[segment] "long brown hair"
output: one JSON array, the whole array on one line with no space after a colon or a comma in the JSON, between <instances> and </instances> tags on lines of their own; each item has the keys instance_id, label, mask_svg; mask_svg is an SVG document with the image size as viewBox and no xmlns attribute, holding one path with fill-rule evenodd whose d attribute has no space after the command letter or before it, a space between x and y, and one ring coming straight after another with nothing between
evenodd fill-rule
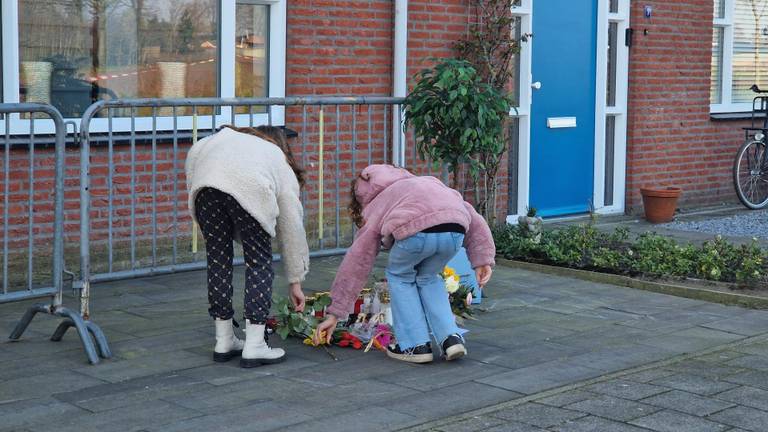
<instances>
[{"instance_id":1,"label":"long brown hair","mask_svg":"<svg viewBox=\"0 0 768 432\"><path fill-rule=\"evenodd\" d=\"M221 128L228 128L238 132L252 135L263 139L274 144L282 150L290 167L293 171L301 187L305 186L304 170L298 165L288 144L285 133L281 127L269 126L264 125L255 127L239 127L231 125L225 125Z\"/></svg>"},{"instance_id":2,"label":"long brown hair","mask_svg":"<svg viewBox=\"0 0 768 432\"><path fill-rule=\"evenodd\" d=\"M363 208L362 205L357 198L356 191L356 186L357 180L362 178L362 175L351 181L351 200L348 209L352 220L359 229L364 225L364 220L362 216L362 212Z\"/></svg>"}]
</instances>

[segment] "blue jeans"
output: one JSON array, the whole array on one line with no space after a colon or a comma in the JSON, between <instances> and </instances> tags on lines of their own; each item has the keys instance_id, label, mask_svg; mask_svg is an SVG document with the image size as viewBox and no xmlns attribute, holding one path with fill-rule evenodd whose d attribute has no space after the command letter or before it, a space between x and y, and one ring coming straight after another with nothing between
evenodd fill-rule
<instances>
[{"instance_id":1,"label":"blue jeans","mask_svg":"<svg viewBox=\"0 0 768 432\"><path fill-rule=\"evenodd\" d=\"M391 300L395 336L401 349L406 349L430 342L430 332L440 346L447 337L453 334L463 335L466 331L458 327L451 309L444 281L439 275L447 263L458 251L463 243L464 235L459 233L417 233L411 237L395 242L389 254L389 261L386 271Z\"/></svg>"}]
</instances>

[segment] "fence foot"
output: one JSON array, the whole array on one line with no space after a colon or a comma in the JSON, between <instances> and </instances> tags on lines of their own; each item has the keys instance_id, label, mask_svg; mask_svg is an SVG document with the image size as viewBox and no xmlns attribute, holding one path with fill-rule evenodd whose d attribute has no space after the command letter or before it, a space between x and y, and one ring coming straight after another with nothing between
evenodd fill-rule
<instances>
[{"instance_id":1,"label":"fence foot","mask_svg":"<svg viewBox=\"0 0 768 432\"><path fill-rule=\"evenodd\" d=\"M9 337L9 339L18 340L22 335L26 329L29 325L36 314L41 312L46 313L50 313L49 305L40 304L36 304L36 305L29 307L21 319L17 324L15 328Z\"/></svg>"},{"instance_id":2,"label":"fence foot","mask_svg":"<svg viewBox=\"0 0 768 432\"><path fill-rule=\"evenodd\" d=\"M52 341L57 342L61 341L64 335L70 327L72 327L76 324L69 319L64 319L59 325L56 329L50 339Z\"/></svg>"},{"instance_id":3,"label":"fence foot","mask_svg":"<svg viewBox=\"0 0 768 432\"><path fill-rule=\"evenodd\" d=\"M113 357L107 340L103 332L98 325L90 321L83 321L83 323L95 342L96 344L96 348L100 357L107 359ZM76 327L76 324L69 318L65 318L59 325L49 340L57 342L61 341L64 335L70 327Z\"/></svg>"},{"instance_id":4,"label":"fence foot","mask_svg":"<svg viewBox=\"0 0 768 432\"><path fill-rule=\"evenodd\" d=\"M88 330L92 335L95 341L101 358L108 359L112 357L112 354L108 344L108 342L103 332L99 326L93 322L89 320L84 322Z\"/></svg>"},{"instance_id":5,"label":"fence foot","mask_svg":"<svg viewBox=\"0 0 768 432\"><path fill-rule=\"evenodd\" d=\"M70 327L75 327L80 338L89 361L92 365L99 363L99 357L106 358L111 358L112 354L108 345L107 340L99 326L89 321L83 321L78 313L65 308L61 307L52 312L51 307L44 304L37 304L27 309L27 310L14 329L9 338L13 340L18 340L27 328L37 313L46 313L56 315L64 318L51 337L51 341L61 341L64 335ZM96 343L94 346L94 339Z\"/></svg>"},{"instance_id":6,"label":"fence foot","mask_svg":"<svg viewBox=\"0 0 768 432\"><path fill-rule=\"evenodd\" d=\"M59 308L55 314L62 317L66 318L58 327L50 340L62 339L61 338L68 328L74 326L77 330L78 334L80 338L89 361L92 364L99 364L99 358L88 328L78 313L65 308Z\"/></svg>"}]
</instances>

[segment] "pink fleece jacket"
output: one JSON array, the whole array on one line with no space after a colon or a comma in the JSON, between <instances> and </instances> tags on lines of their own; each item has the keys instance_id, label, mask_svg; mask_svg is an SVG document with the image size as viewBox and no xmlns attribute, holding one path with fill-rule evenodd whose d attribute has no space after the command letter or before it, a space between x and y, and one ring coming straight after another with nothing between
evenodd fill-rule
<instances>
[{"instance_id":1,"label":"pink fleece jacket","mask_svg":"<svg viewBox=\"0 0 768 432\"><path fill-rule=\"evenodd\" d=\"M331 292L332 303L326 311L340 318L345 318L353 309L354 303L372 270L377 255L381 247L390 248L396 240L402 240L433 226L449 223L459 224L466 229L464 244L473 268L486 265L495 265L495 247L490 230L486 222L458 192L448 187L435 177L414 175L405 170L388 165L372 165L364 169L356 184L356 196L363 207L364 226L359 230L352 245L347 252L337 273Z\"/></svg>"}]
</instances>

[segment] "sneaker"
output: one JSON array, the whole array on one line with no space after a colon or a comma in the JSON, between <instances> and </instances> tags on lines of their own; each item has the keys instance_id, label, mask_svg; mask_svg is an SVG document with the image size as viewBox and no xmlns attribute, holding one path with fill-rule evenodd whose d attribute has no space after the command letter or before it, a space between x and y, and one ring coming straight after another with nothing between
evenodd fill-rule
<instances>
[{"instance_id":1,"label":"sneaker","mask_svg":"<svg viewBox=\"0 0 768 432\"><path fill-rule=\"evenodd\" d=\"M404 350L400 349L399 345L391 345L387 347L387 356L394 359L412 363L428 363L433 361L433 355L430 343L420 345Z\"/></svg>"},{"instance_id":2,"label":"sneaker","mask_svg":"<svg viewBox=\"0 0 768 432\"><path fill-rule=\"evenodd\" d=\"M442 344L442 348L445 358L445 360L449 361L457 359L462 357L466 355L467 351L464 345L461 337L457 334L453 334L446 338Z\"/></svg>"}]
</instances>

